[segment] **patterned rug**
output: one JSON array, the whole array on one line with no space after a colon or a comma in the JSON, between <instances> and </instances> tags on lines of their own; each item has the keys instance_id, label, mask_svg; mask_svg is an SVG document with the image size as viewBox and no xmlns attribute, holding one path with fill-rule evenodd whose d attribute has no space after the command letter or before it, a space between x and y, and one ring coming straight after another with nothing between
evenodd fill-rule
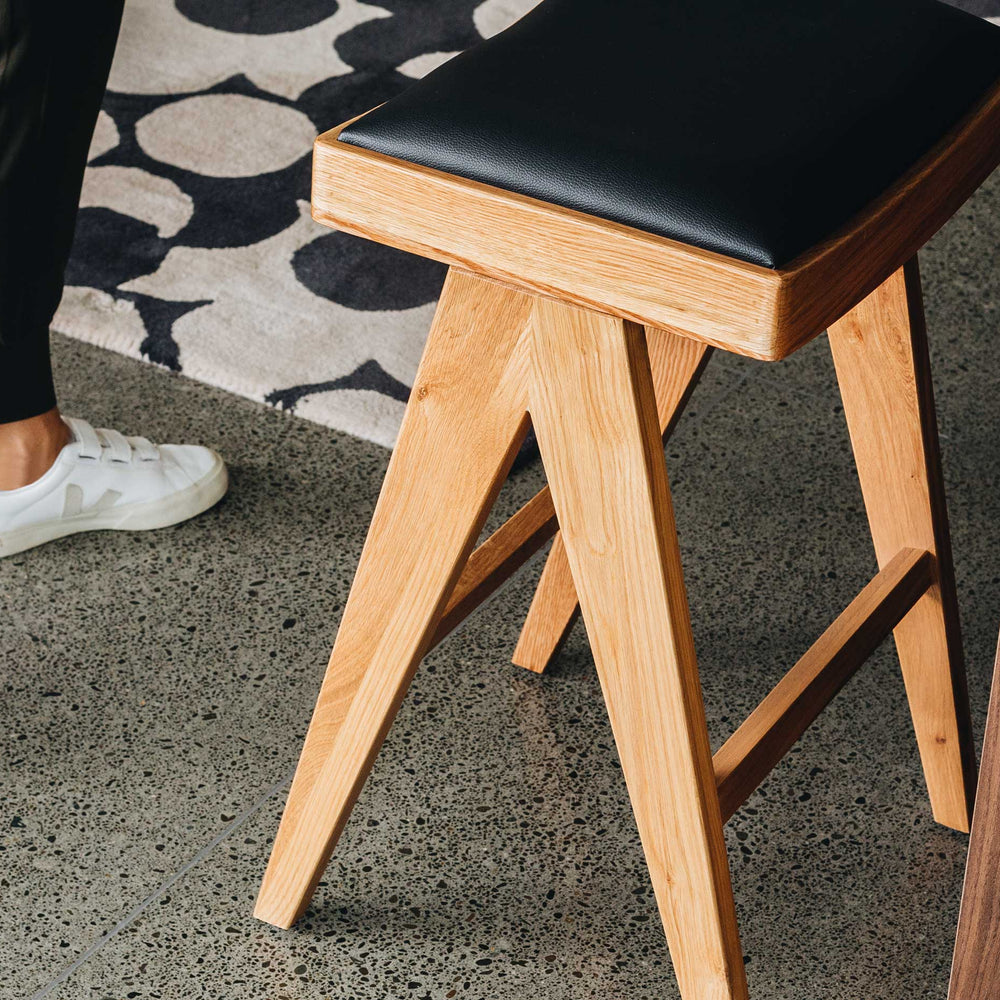
<instances>
[{"instance_id":1,"label":"patterned rug","mask_svg":"<svg viewBox=\"0 0 1000 1000\"><path fill-rule=\"evenodd\" d=\"M444 275L444 266L320 227L309 219L310 146L315 134L387 99L455 53L504 28L533 5L533 0L381 0L376 5L350 0L128 0L117 56L91 152L68 286L53 328L73 337L155 363L214 385L385 445L392 445ZM1000 22L1000 0L962 0L957 6Z\"/></svg>"}]
</instances>

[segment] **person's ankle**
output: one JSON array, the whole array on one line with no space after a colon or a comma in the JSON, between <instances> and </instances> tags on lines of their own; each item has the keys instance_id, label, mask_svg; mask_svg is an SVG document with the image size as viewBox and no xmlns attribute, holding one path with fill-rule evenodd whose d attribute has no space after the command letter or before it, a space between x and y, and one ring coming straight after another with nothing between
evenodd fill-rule
<instances>
[{"instance_id":1,"label":"person's ankle","mask_svg":"<svg viewBox=\"0 0 1000 1000\"><path fill-rule=\"evenodd\" d=\"M0 424L0 491L9 491L29 485L42 477L51 468L62 449L71 439L71 433L59 414L57 407L42 415L11 423Z\"/></svg>"}]
</instances>

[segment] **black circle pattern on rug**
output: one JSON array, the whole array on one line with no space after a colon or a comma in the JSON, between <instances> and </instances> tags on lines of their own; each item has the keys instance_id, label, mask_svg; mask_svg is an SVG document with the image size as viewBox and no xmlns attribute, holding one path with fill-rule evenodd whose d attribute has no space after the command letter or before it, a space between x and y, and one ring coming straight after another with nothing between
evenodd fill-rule
<instances>
[{"instance_id":1,"label":"black circle pattern on rug","mask_svg":"<svg viewBox=\"0 0 1000 1000\"><path fill-rule=\"evenodd\" d=\"M219 30L238 33L263 34L280 33L302 29L333 16L339 8L339 0L296 0L290 3L276 3L272 0L176 0L178 10L190 20Z\"/></svg>"},{"instance_id":2,"label":"black circle pattern on rug","mask_svg":"<svg viewBox=\"0 0 1000 1000\"><path fill-rule=\"evenodd\" d=\"M492 30L530 8L532 0L436 0L432 5L399 0L301 0L285 5L256 0L129 0L106 101L92 151L64 300L54 328L179 370L385 444L392 442L446 269L443 265L323 228L309 220L311 148L314 135L397 95L434 64L478 41L476 9L487 9Z\"/></svg>"},{"instance_id":3,"label":"black circle pattern on rug","mask_svg":"<svg viewBox=\"0 0 1000 1000\"><path fill-rule=\"evenodd\" d=\"M347 234L335 232L316 239L298 251L293 258L293 268L299 281L316 294L351 308L361 310L402 310L434 302L439 296L446 272L445 265Z\"/></svg>"}]
</instances>

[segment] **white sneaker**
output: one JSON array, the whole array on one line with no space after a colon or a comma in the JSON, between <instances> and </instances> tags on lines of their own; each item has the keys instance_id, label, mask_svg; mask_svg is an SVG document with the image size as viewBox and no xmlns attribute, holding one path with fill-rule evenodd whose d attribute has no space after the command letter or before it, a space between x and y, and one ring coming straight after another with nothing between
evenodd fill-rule
<instances>
[{"instance_id":1,"label":"white sneaker","mask_svg":"<svg viewBox=\"0 0 1000 1000\"><path fill-rule=\"evenodd\" d=\"M74 438L63 448L51 469L38 481L16 490L0 491L0 559L67 535L92 530L146 530L169 526L188 519L210 508L225 495L228 485L227 469L218 453L201 446L154 445L142 437L126 437L114 430L96 429L81 419L64 418Z\"/></svg>"}]
</instances>

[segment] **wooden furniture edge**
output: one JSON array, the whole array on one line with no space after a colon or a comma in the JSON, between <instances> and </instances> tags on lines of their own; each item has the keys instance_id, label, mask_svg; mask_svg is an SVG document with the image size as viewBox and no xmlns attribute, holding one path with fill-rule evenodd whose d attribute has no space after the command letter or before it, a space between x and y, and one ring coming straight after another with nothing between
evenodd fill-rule
<instances>
[{"instance_id":1,"label":"wooden furniture edge","mask_svg":"<svg viewBox=\"0 0 1000 1000\"><path fill-rule=\"evenodd\" d=\"M316 138L313 173L313 217L320 223L443 262L536 293L649 326L664 327L721 348L764 360L773 359L782 280L779 272L706 251L613 222L340 142L338 136L347 123Z\"/></svg>"},{"instance_id":2,"label":"wooden furniture edge","mask_svg":"<svg viewBox=\"0 0 1000 1000\"><path fill-rule=\"evenodd\" d=\"M671 327L681 334L750 357L773 362L788 356L857 304L911 257L939 230L1000 162L1000 82L898 181L839 232L779 270L771 270L583 213L341 142L338 135L349 122L318 136L314 147L313 216L319 222L526 289L646 325ZM504 225L481 225L483 215L504 218ZM533 244L527 254L525 233Z\"/></svg>"},{"instance_id":3,"label":"wooden furniture edge","mask_svg":"<svg viewBox=\"0 0 1000 1000\"><path fill-rule=\"evenodd\" d=\"M948 1000L979 1000L996 996L1000 989L1000 909L996 904L996 880L1000 862L1000 643L998 643L983 745L982 762L952 961Z\"/></svg>"},{"instance_id":4,"label":"wooden furniture edge","mask_svg":"<svg viewBox=\"0 0 1000 1000\"><path fill-rule=\"evenodd\" d=\"M782 284L781 327L787 331L787 353L794 351L857 305L915 255L963 205L1000 162L1000 80L960 122L891 187L837 233L781 269ZM863 274L863 280L854 280L854 276Z\"/></svg>"}]
</instances>

